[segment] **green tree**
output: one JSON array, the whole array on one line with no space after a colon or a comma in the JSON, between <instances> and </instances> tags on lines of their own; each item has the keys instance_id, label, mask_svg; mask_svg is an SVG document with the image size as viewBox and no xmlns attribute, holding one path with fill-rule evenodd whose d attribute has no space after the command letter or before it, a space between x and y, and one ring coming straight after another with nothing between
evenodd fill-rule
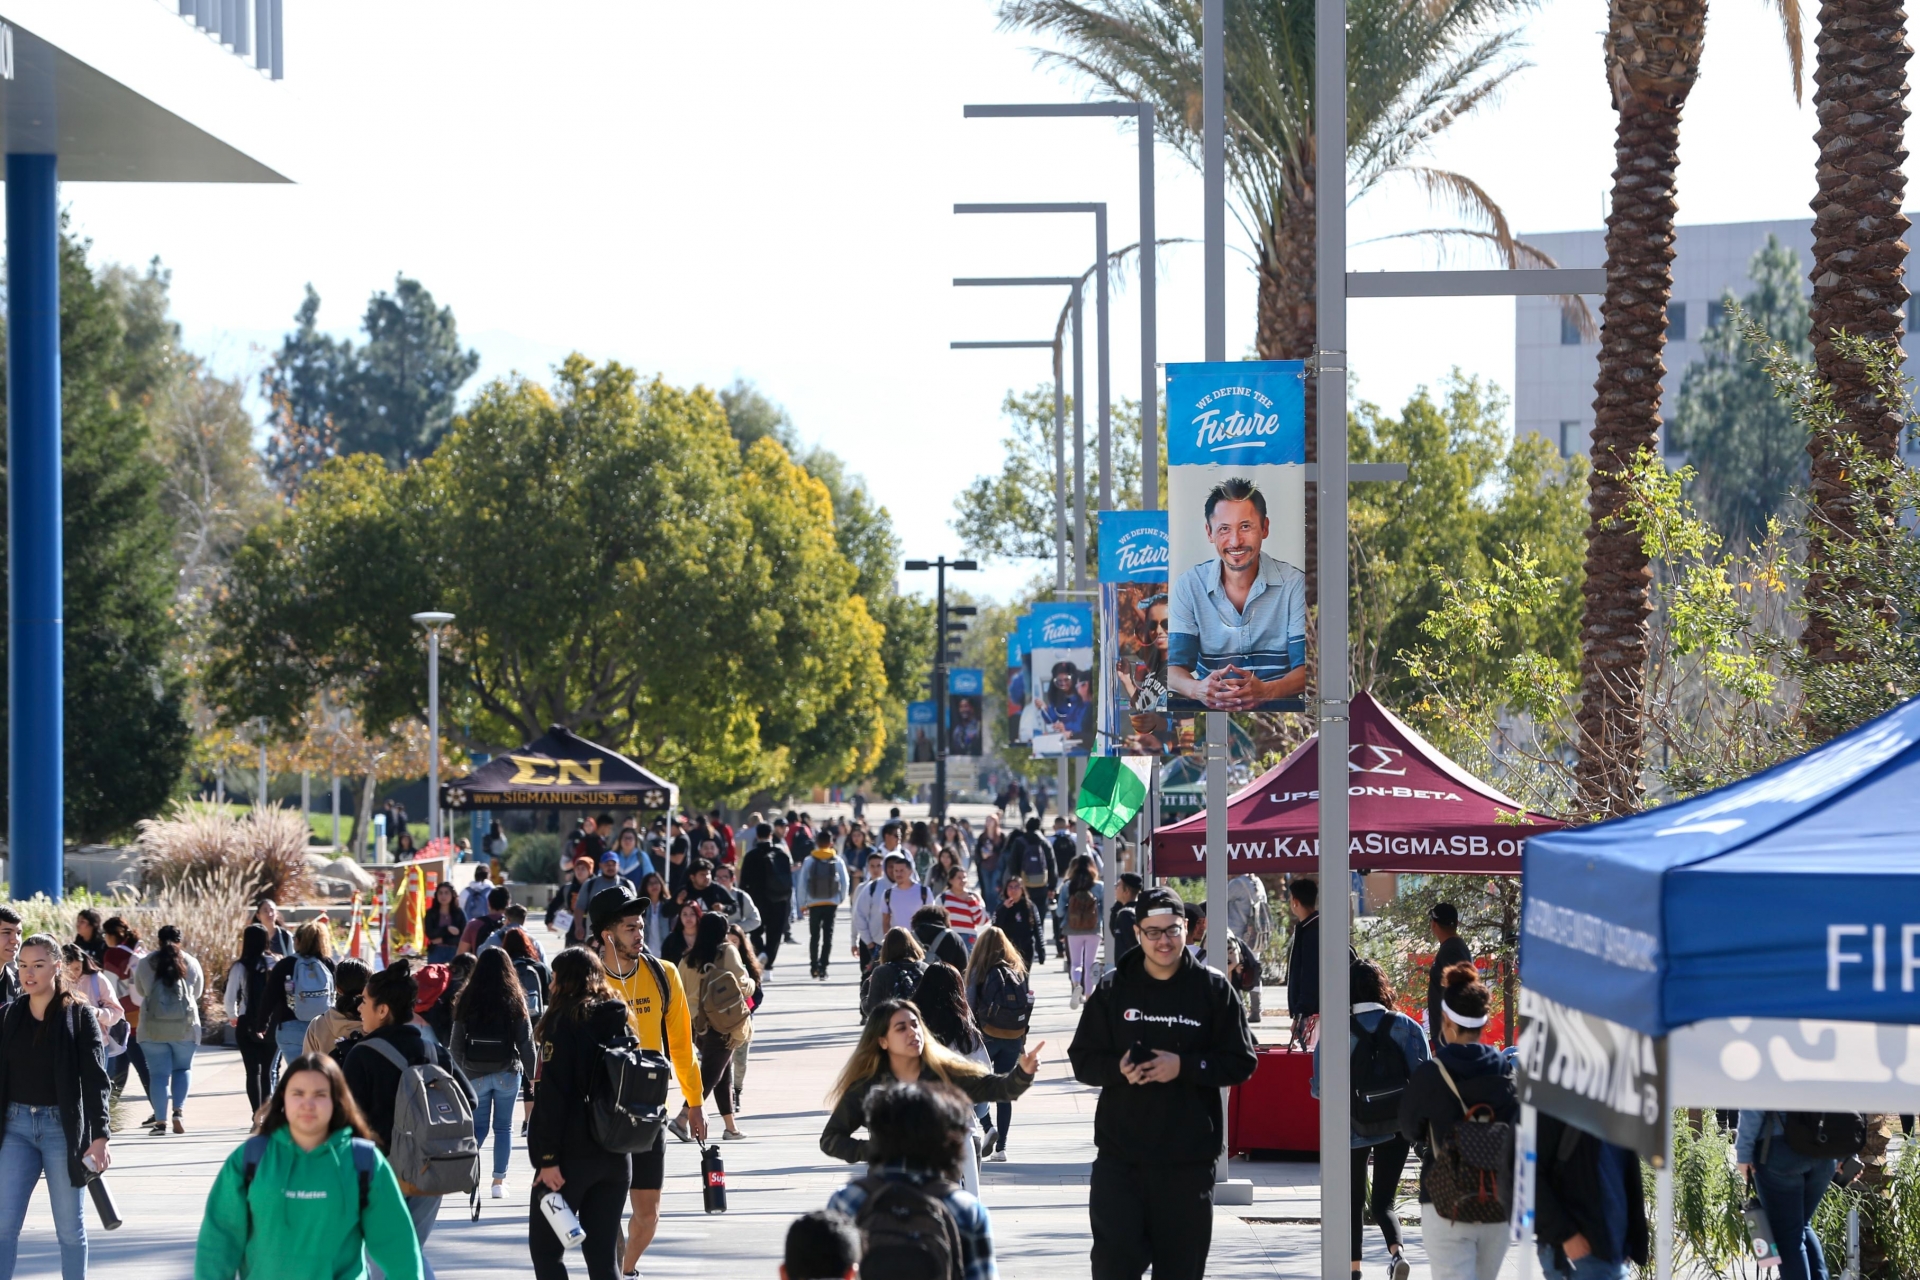
<instances>
[{"instance_id":1,"label":"green tree","mask_svg":"<svg viewBox=\"0 0 1920 1280\"><path fill-rule=\"evenodd\" d=\"M221 656L211 675L231 721L261 714L290 725L321 689L349 689L370 731L420 711L419 638L407 615L435 605L458 615L442 663L483 740L518 743L557 722L621 748L701 795L715 798L770 784L804 785L861 775L880 754L885 693L880 627L854 590L859 573L837 547L828 491L769 438L740 451L717 398L573 356L562 365L551 392L523 379L497 381L483 389L432 456L395 473L369 454L333 460L315 473L287 516L254 532L235 559L229 596L216 611Z\"/></svg>"},{"instance_id":2,"label":"green tree","mask_svg":"<svg viewBox=\"0 0 1920 1280\"><path fill-rule=\"evenodd\" d=\"M86 243L62 235L60 260L63 451L65 803L69 835L93 841L127 829L163 806L180 781L189 746L182 676L168 653L174 629L167 612L174 594L173 528L162 507L166 473L153 454L147 411L148 398L168 380L167 346L139 323L144 312L123 310L124 296L89 268ZM7 692L0 686L0 712Z\"/></svg>"},{"instance_id":3,"label":"green tree","mask_svg":"<svg viewBox=\"0 0 1920 1280\"><path fill-rule=\"evenodd\" d=\"M295 317L296 328L284 336L281 348L262 377L262 388L272 406L269 465L283 485L290 488L327 458L337 454L374 453L398 468L429 454L449 427L459 389L479 367L478 352L461 349L452 308L437 306L431 293L417 281L397 275L393 291L373 294L361 321L366 343L356 348L351 340L334 338L318 329L319 297L310 284Z\"/></svg>"},{"instance_id":4,"label":"green tree","mask_svg":"<svg viewBox=\"0 0 1920 1280\"><path fill-rule=\"evenodd\" d=\"M1723 304L1726 318L1712 325L1701 339L1703 359L1685 371L1668 437L1672 449L1684 452L1696 475L1687 494L1698 510L1732 543L1738 545L1763 538L1768 521L1783 512L1791 493L1805 489L1809 474L1806 431L1795 419L1790 405L1777 398L1763 363L1747 351L1741 319L1760 325L1798 361L1813 359L1808 301L1799 288L1804 277L1797 254L1770 236L1767 245L1753 256L1748 274L1755 287L1736 307L1730 291Z\"/></svg>"}]
</instances>

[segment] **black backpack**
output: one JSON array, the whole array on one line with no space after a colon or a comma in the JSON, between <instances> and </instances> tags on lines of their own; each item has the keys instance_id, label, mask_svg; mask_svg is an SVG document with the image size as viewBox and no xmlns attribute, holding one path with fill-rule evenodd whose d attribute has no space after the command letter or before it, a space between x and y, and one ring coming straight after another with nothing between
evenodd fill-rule
<instances>
[{"instance_id":1,"label":"black backpack","mask_svg":"<svg viewBox=\"0 0 1920 1280\"><path fill-rule=\"evenodd\" d=\"M868 1177L854 1181L867 1195L854 1220L863 1237L861 1274L891 1280L962 1280L962 1245L958 1225L940 1194L951 1186L934 1179L923 1188L907 1182Z\"/></svg>"},{"instance_id":2,"label":"black backpack","mask_svg":"<svg viewBox=\"0 0 1920 1280\"><path fill-rule=\"evenodd\" d=\"M468 1074L489 1075L506 1069L517 1059L516 1029L502 1013L478 1019L465 1024L466 1042L464 1056L471 1070Z\"/></svg>"},{"instance_id":3,"label":"black backpack","mask_svg":"<svg viewBox=\"0 0 1920 1280\"><path fill-rule=\"evenodd\" d=\"M1043 887L1047 883L1049 868L1047 847L1039 835L1030 833L1025 836L1022 854L1022 870L1023 878L1029 887Z\"/></svg>"},{"instance_id":4,"label":"black backpack","mask_svg":"<svg viewBox=\"0 0 1920 1280\"><path fill-rule=\"evenodd\" d=\"M1351 1125L1354 1135L1364 1137L1385 1137L1397 1134L1400 1104L1408 1083L1410 1074L1405 1054L1391 1033L1395 1019L1391 1012L1383 1012L1375 1028L1369 1033L1356 1015L1350 1021L1356 1041L1351 1060L1352 1086Z\"/></svg>"},{"instance_id":5,"label":"black backpack","mask_svg":"<svg viewBox=\"0 0 1920 1280\"><path fill-rule=\"evenodd\" d=\"M530 1018L537 1024L544 1010L544 995L540 973L531 960L524 958L515 958L512 962L521 987Z\"/></svg>"},{"instance_id":6,"label":"black backpack","mask_svg":"<svg viewBox=\"0 0 1920 1280\"><path fill-rule=\"evenodd\" d=\"M630 1154L652 1151L667 1120L666 1102L673 1070L667 1054L643 1048L629 1032L620 1042L600 1046L600 1060L589 1082L589 1128L595 1143L608 1152ZM661 996L661 1019L664 1027L670 1009L671 991L659 960L643 952L641 958L650 968Z\"/></svg>"},{"instance_id":7,"label":"black backpack","mask_svg":"<svg viewBox=\"0 0 1920 1280\"><path fill-rule=\"evenodd\" d=\"M1859 1153L1865 1147L1868 1136L1865 1117L1857 1113L1820 1113L1782 1112L1781 1116L1788 1146L1796 1153L1805 1157L1823 1159L1842 1159Z\"/></svg>"},{"instance_id":8,"label":"black backpack","mask_svg":"<svg viewBox=\"0 0 1920 1280\"><path fill-rule=\"evenodd\" d=\"M1007 965L999 965L987 977L982 989L978 1014L980 1025L1002 1031L1026 1032L1035 1006L1030 986L1016 976Z\"/></svg>"},{"instance_id":9,"label":"black backpack","mask_svg":"<svg viewBox=\"0 0 1920 1280\"><path fill-rule=\"evenodd\" d=\"M924 973L924 967L918 963L910 960L902 960L890 966L893 971L890 977L890 991L879 994L878 999L886 999L911 1000Z\"/></svg>"}]
</instances>

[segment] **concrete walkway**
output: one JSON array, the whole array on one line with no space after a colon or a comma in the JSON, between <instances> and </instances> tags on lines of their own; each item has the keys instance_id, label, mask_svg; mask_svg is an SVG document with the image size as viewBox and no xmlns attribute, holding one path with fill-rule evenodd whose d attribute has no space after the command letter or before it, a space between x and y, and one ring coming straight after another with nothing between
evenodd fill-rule
<instances>
[{"instance_id":1,"label":"concrete walkway","mask_svg":"<svg viewBox=\"0 0 1920 1280\"><path fill-rule=\"evenodd\" d=\"M822 1099L858 1034L856 975L843 913L836 932L843 948L824 984L806 978L804 924L774 973L758 1016L741 1117L750 1140L722 1144L728 1171L730 1212L713 1218L702 1213L697 1148L669 1141L663 1225L641 1268L647 1277L774 1277L787 1225L796 1215L822 1205L852 1170L828 1161L816 1146L825 1115ZM1034 1039L1046 1041L1041 1078L1014 1110L1008 1163L984 1166L983 1196L993 1215L1000 1274L1010 1280L1041 1280L1088 1273L1086 1198L1096 1091L1073 1082L1064 1055L1078 1014L1069 1008L1068 981L1055 962L1038 975ZM135 1132L113 1142L115 1164L109 1179L127 1224L114 1233L103 1232L89 1207L93 1275L168 1280L192 1275L193 1248L205 1196L221 1163L244 1136L248 1117L238 1054L207 1047L196 1056L187 1119L191 1133L157 1138ZM1257 1184L1253 1206L1217 1210L1209 1276L1309 1279L1318 1275L1318 1165L1311 1162L1236 1162L1233 1171ZM507 1201L483 1200L479 1222L469 1221L466 1202L448 1198L426 1253L441 1280L478 1280L529 1274L526 1240L530 1167L516 1148ZM53 1277L60 1272L44 1191L37 1194L20 1242L18 1276ZM1381 1277L1387 1256L1369 1227L1366 1275ZM1405 1230L1416 1277L1426 1276L1417 1224ZM129 1124L147 1114L144 1104L129 1098ZM551 954L557 938L540 938Z\"/></svg>"}]
</instances>

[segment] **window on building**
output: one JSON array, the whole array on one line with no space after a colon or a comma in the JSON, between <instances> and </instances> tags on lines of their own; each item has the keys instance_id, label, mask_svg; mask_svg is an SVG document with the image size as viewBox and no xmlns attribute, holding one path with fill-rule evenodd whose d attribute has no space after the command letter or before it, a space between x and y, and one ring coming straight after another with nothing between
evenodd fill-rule
<instances>
[{"instance_id":1,"label":"window on building","mask_svg":"<svg viewBox=\"0 0 1920 1280\"><path fill-rule=\"evenodd\" d=\"M1582 338L1578 326L1564 309L1560 315L1560 339L1561 345L1580 345Z\"/></svg>"},{"instance_id":2,"label":"window on building","mask_svg":"<svg viewBox=\"0 0 1920 1280\"><path fill-rule=\"evenodd\" d=\"M1673 342L1687 341L1688 336L1687 313L1687 304L1683 302L1670 302L1668 306L1668 323L1667 340Z\"/></svg>"},{"instance_id":3,"label":"window on building","mask_svg":"<svg viewBox=\"0 0 1920 1280\"><path fill-rule=\"evenodd\" d=\"M1564 420L1559 423L1559 434L1558 447L1562 457L1569 457L1582 450L1584 443L1581 420Z\"/></svg>"},{"instance_id":4,"label":"window on building","mask_svg":"<svg viewBox=\"0 0 1920 1280\"><path fill-rule=\"evenodd\" d=\"M1716 300L1706 303L1706 315L1707 327L1710 329L1718 327L1724 323L1726 312L1726 302L1722 300Z\"/></svg>"}]
</instances>

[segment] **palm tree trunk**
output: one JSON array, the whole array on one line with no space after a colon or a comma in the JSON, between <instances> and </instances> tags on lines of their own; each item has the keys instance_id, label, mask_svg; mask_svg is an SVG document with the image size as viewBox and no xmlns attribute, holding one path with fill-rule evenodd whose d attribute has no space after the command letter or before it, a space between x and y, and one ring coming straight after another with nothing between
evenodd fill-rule
<instances>
[{"instance_id":1,"label":"palm tree trunk","mask_svg":"<svg viewBox=\"0 0 1920 1280\"><path fill-rule=\"evenodd\" d=\"M1639 535L1618 520L1629 498L1622 474L1643 450L1657 449L1667 305L1671 291L1680 114L1697 71L1706 15L1706 0L1656 0L1648 4L1611 0L1606 58L1617 111L1616 160L1606 238L1607 272L1596 392L1585 572L1577 783L1583 811L1610 817L1641 808L1651 569Z\"/></svg>"},{"instance_id":2,"label":"palm tree trunk","mask_svg":"<svg viewBox=\"0 0 1920 1280\"><path fill-rule=\"evenodd\" d=\"M1821 5L1815 69L1818 161L1813 258L1812 337L1817 368L1845 416L1845 427L1871 455L1890 460L1898 448L1901 417L1876 398L1858 366L1846 361L1833 342L1834 332L1898 344L1908 292L1904 278L1909 220L1903 215L1907 66L1912 53L1905 39L1903 6L1896 0L1827 0ZM1818 518L1843 534L1855 527L1854 493L1839 459L1817 439L1809 441L1812 497ZM1846 658L1826 618L1818 611L1811 614L1801 642L1812 659L1830 664ZM1812 563L1807 595L1814 601L1832 597L1835 586L1819 570L1817 540L1808 547Z\"/></svg>"},{"instance_id":3,"label":"palm tree trunk","mask_svg":"<svg viewBox=\"0 0 1920 1280\"><path fill-rule=\"evenodd\" d=\"M1284 215L1276 217L1269 244L1264 245L1258 276L1258 302L1256 348L1261 360L1308 359L1313 355L1317 339L1317 292L1316 225L1310 187L1304 197L1295 199ZM1317 488L1307 485L1305 508L1305 566L1307 602L1310 609L1317 601ZM1311 377L1304 384L1305 442L1307 462L1317 461L1317 382Z\"/></svg>"}]
</instances>

